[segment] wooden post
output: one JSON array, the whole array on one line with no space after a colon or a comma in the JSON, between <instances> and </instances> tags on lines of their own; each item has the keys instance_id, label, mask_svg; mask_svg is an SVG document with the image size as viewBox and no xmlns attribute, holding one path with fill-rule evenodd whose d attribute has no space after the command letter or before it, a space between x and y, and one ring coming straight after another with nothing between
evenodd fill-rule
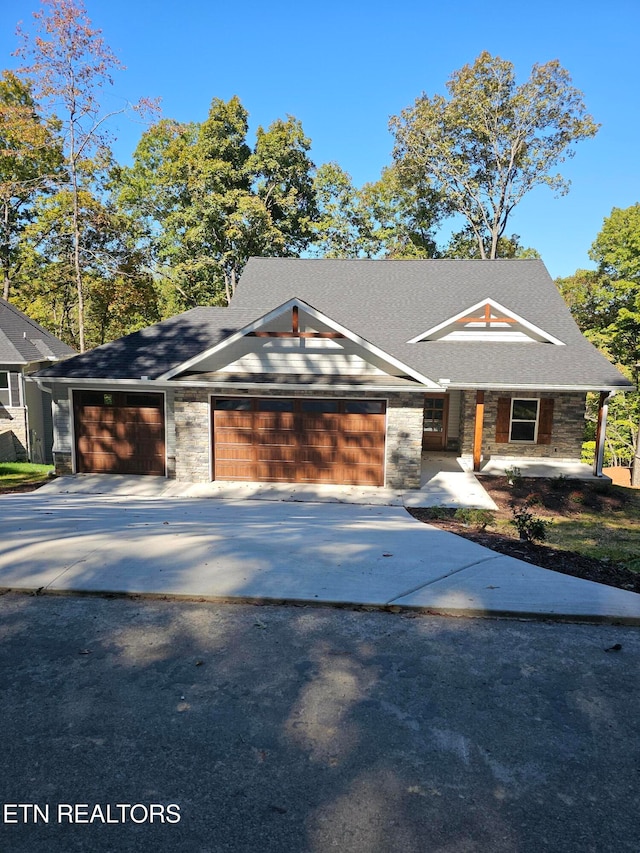
<instances>
[{"instance_id":1,"label":"wooden post","mask_svg":"<svg viewBox=\"0 0 640 853\"><path fill-rule=\"evenodd\" d=\"M484 391L478 390L476 394L476 402L473 449L473 471L480 471L482 452L482 439L484 416Z\"/></svg>"},{"instance_id":2,"label":"wooden post","mask_svg":"<svg viewBox=\"0 0 640 853\"><path fill-rule=\"evenodd\" d=\"M593 472L596 477L602 476L602 472L604 453L604 448L607 418L608 410L609 392L603 391L600 392L596 433L596 438L594 464Z\"/></svg>"}]
</instances>

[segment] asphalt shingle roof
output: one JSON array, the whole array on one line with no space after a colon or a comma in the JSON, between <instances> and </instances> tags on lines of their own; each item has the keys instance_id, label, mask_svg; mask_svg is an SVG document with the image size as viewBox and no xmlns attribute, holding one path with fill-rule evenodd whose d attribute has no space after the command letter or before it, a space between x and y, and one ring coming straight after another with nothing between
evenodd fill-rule
<instances>
[{"instance_id":1,"label":"asphalt shingle roof","mask_svg":"<svg viewBox=\"0 0 640 853\"><path fill-rule=\"evenodd\" d=\"M229 308L198 308L49 368L40 374L47 377L128 378L159 377L291 299L299 299L433 381L447 378L455 385L479 386L502 385L561 385L567 387L632 387L629 382L583 337L543 263L538 260L499 260L495 261L433 260L394 261L254 258L248 262ZM466 341L421 341L412 345L406 342L487 298L495 301L566 344Z\"/></svg>"},{"instance_id":2,"label":"asphalt shingle roof","mask_svg":"<svg viewBox=\"0 0 640 853\"><path fill-rule=\"evenodd\" d=\"M73 354L74 350L57 338L10 303L0 298L0 362L7 364L25 364L42 361L49 359L61 359Z\"/></svg>"}]
</instances>

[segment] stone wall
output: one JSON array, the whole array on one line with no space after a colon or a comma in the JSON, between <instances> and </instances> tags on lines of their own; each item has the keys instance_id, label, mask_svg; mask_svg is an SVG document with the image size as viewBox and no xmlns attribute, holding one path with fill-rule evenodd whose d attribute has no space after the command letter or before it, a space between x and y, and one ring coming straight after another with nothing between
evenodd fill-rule
<instances>
[{"instance_id":1,"label":"stone wall","mask_svg":"<svg viewBox=\"0 0 640 853\"><path fill-rule=\"evenodd\" d=\"M21 461L26 461L28 458L28 447L27 424L26 417L27 413L25 407L13 407L0 405L0 428L4 431L11 431L13 437L14 451L15 453L14 460Z\"/></svg>"},{"instance_id":2,"label":"stone wall","mask_svg":"<svg viewBox=\"0 0 640 853\"><path fill-rule=\"evenodd\" d=\"M169 468L168 475L171 476L171 467L175 467L175 479L193 482L207 482L211 480L210 395L207 389L176 389L174 402L175 460Z\"/></svg>"},{"instance_id":3,"label":"stone wall","mask_svg":"<svg viewBox=\"0 0 640 853\"><path fill-rule=\"evenodd\" d=\"M499 392L485 392L485 404L482 443L482 454L485 461L492 456L509 457L574 459L580 459L585 425L585 413L586 395L582 393L525 392L504 390ZM552 438L551 444L499 443L495 441L496 432L497 402L500 397L554 399ZM475 391L466 391L463 395L460 430L462 455L469 456L473 454L473 442L475 418L476 395Z\"/></svg>"},{"instance_id":4,"label":"stone wall","mask_svg":"<svg viewBox=\"0 0 640 853\"><path fill-rule=\"evenodd\" d=\"M424 399L423 395L397 393L388 395L387 422L386 477L386 486L393 488L404 488L408 489L420 487Z\"/></svg>"},{"instance_id":5,"label":"stone wall","mask_svg":"<svg viewBox=\"0 0 640 853\"><path fill-rule=\"evenodd\" d=\"M72 453L69 451L57 451L53 450L53 455L55 470L55 474L58 476L73 475Z\"/></svg>"},{"instance_id":6,"label":"stone wall","mask_svg":"<svg viewBox=\"0 0 640 853\"><path fill-rule=\"evenodd\" d=\"M212 389L180 389L175 390L173 413L174 445L169 430L168 445L174 447L174 454L169 453L170 462L167 476L172 476L171 469L175 464L175 476L178 480L194 482L208 482L212 479L211 457L210 398L216 395L257 396L255 391L237 392L228 388ZM395 393L353 392L335 392L338 398L383 399L387 400L386 485L393 488L418 488L420 484L423 417L423 396L399 392ZM297 390L295 396L322 397L332 396L330 391ZM264 390L259 396L294 396L285 392Z\"/></svg>"}]
</instances>

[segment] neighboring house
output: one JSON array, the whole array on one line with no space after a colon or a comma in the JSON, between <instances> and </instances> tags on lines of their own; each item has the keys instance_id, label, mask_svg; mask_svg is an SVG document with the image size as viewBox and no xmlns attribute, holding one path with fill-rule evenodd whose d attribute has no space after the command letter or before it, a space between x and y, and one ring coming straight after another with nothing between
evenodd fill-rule
<instances>
[{"instance_id":1,"label":"neighboring house","mask_svg":"<svg viewBox=\"0 0 640 853\"><path fill-rule=\"evenodd\" d=\"M56 362L73 354L74 350L62 342L8 302L0 298L0 461L30 460L36 462L53 462L52 447L53 440L51 394L45 392L34 383L25 380L27 375L52 362Z\"/></svg>"},{"instance_id":2,"label":"neighboring house","mask_svg":"<svg viewBox=\"0 0 640 853\"><path fill-rule=\"evenodd\" d=\"M423 454L456 451L477 469L490 457L572 460L580 459L587 391L600 392L601 447L609 393L633 386L582 336L541 260L466 261L462 260L376 261L372 260L250 259L229 308L198 308L40 371L39 378L53 390L55 432L54 456L58 473L101 472L162 475L188 481L229 480L353 484L418 488Z\"/></svg>"}]
</instances>

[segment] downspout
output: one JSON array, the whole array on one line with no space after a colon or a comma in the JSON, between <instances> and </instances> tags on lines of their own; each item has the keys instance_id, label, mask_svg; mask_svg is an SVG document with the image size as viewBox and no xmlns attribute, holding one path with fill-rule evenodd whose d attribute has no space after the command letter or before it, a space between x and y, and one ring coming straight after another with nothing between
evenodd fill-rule
<instances>
[{"instance_id":1,"label":"downspout","mask_svg":"<svg viewBox=\"0 0 640 853\"><path fill-rule=\"evenodd\" d=\"M608 411L608 406L610 401L615 395L615 390L608 393L601 391L598 418L596 440L596 450L593 473L595 477L603 477L602 471L604 456L604 450Z\"/></svg>"}]
</instances>

